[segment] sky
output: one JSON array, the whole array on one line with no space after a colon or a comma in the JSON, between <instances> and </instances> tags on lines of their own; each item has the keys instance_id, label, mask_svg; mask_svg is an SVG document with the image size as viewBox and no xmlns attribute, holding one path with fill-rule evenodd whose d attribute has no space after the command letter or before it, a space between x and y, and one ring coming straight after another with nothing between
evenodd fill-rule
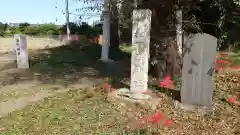
<instances>
[{"instance_id":1,"label":"sky","mask_svg":"<svg viewBox=\"0 0 240 135\"><path fill-rule=\"evenodd\" d=\"M0 16L0 22L6 23L10 22L12 23L16 23L27 22L33 24L51 23L60 24L60 25L65 23L66 22L66 18L64 14L63 13L65 9L65 0L2 0L0 6L1 13ZM74 21L78 20L79 16L76 15L80 14L84 14L75 10L78 9L84 6L88 6L89 5L84 5L83 2L76 2L76 0L69 0L69 12L73 14L71 15L70 16L70 21ZM84 20L86 19L82 20L92 24L94 20L95 21L100 19L98 14L97 16L94 12L94 16L91 16L90 19Z\"/></svg>"}]
</instances>

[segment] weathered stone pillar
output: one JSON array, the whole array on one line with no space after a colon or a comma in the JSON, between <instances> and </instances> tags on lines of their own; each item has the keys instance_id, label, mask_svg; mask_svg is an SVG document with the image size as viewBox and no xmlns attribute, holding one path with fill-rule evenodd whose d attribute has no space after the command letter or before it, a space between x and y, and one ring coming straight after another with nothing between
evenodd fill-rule
<instances>
[{"instance_id":1,"label":"weathered stone pillar","mask_svg":"<svg viewBox=\"0 0 240 135\"><path fill-rule=\"evenodd\" d=\"M16 51L17 63L17 67L22 69L26 69L29 68L28 53L27 45L27 41L25 35L22 35L18 34L14 36L14 38L16 42Z\"/></svg>"},{"instance_id":2,"label":"weathered stone pillar","mask_svg":"<svg viewBox=\"0 0 240 135\"><path fill-rule=\"evenodd\" d=\"M148 73L149 53L150 36L151 20L151 10L134 10L133 13L133 17L132 36L132 45L133 51L132 49L131 66L131 80L130 91L133 93L143 93L147 91L148 89Z\"/></svg>"},{"instance_id":3,"label":"weathered stone pillar","mask_svg":"<svg viewBox=\"0 0 240 135\"><path fill-rule=\"evenodd\" d=\"M176 38L178 49L179 54L182 56L183 44L182 40L183 38L182 20L182 9L181 11L180 9L176 11L176 18L177 22L176 27Z\"/></svg>"},{"instance_id":4,"label":"weathered stone pillar","mask_svg":"<svg viewBox=\"0 0 240 135\"><path fill-rule=\"evenodd\" d=\"M110 38L110 16L109 11L104 11L103 14L103 19L104 17L103 22L103 41L102 45L101 58L102 61L107 61L105 62L109 61L109 54Z\"/></svg>"}]
</instances>

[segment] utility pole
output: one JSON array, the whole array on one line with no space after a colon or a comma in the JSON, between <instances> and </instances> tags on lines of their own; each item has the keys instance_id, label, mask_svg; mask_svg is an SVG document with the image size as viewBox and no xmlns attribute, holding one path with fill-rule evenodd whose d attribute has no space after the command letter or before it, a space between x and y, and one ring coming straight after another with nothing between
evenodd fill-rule
<instances>
[{"instance_id":1,"label":"utility pole","mask_svg":"<svg viewBox=\"0 0 240 135\"><path fill-rule=\"evenodd\" d=\"M70 39L70 34L69 21L69 13L68 4L68 0L65 0L66 8L66 24L67 30L67 34L68 42Z\"/></svg>"}]
</instances>

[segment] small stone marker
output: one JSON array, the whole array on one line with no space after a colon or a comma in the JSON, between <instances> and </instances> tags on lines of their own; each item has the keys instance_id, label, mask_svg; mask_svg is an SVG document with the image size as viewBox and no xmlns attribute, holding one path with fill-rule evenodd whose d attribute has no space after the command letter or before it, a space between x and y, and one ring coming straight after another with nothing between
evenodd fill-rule
<instances>
[{"instance_id":1,"label":"small stone marker","mask_svg":"<svg viewBox=\"0 0 240 135\"><path fill-rule=\"evenodd\" d=\"M212 90L213 82L213 78L215 71L215 64L217 53L217 38L214 37L208 34L195 34L190 36L185 44L183 63L182 76L181 100L182 103L190 105L194 105L205 106L211 108L212 106L212 98L213 88Z\"/></svg>"},{"instance_id":2,"label":"small stone marker","mask_svg":"<svg viewBox=\"0 0 240 135\"><path fill-rule=\"evenodd\" d=\"M17 63L17 67L22 69L26 69L29 68L28 54L27 45L26 37L23 35L18 34L14 36L14 38L16 42L16 49Z\"/></svg>"},{"instance_id":3,"label":"small stone marker","mask_svg":"<svg viewBox=\"0 0 240 135\"><path fill-rule=\"evenodd\" d=\"M132 34L133 32L132 39L132 47L133 49L131 55L131 80L130 89L131 93L143 93L147 91L148 87L148 71L149 51L150 36L151 20L151 10L146 9L148 10L134 10L133 13L133 19Z\"/></svg>"}]
</instances>

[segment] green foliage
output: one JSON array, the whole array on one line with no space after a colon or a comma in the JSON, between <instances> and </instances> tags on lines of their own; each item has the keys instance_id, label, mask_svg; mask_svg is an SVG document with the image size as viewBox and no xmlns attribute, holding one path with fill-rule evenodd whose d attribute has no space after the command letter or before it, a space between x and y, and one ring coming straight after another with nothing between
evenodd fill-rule
<instances>
[{"instance_id":1,"label":"green foliage","mask_svg":"<svg viewBox=\"0 0 240 135\"><path fill-rule=\"evenodd\" d=\"M58 35L60 31L59 27L57 25L53 24L42 24L39 26L39 30L40 34L45 35L45 34L52 35Z\"/></svg>"},{"instance_id":2,"label":"green foliage","mask_svg":"<svg viewBox=\"0 0 240 135\"><path fill-rule=\"evenodd\" d=\"M84 34L89 37L97 36L98 32L97 34L96 30L86 23L84 21L80 26L78 32L78 33L83 34Z\"/></svg>"},{"instance_id":3,"label":"green foliage","mask_svg":"<svg viewBox=\"0 0 240 135\"><path fill-rule=\"evenodd\" d=\"M61 27L61 28L58 26L54 24L41 24L37 26L34 26L28 23L23 23L19 24L19 27L7 27L7 25L0 23L0 36L4 36L6 33L6 31L8 35L20 34L35 35L53 35L66 34L66 24ZM87 36L90 37L96 36L102 33L102 25L100 24L96 24L95 26L91 26L84 22L79 25L72 22L70 22L69 25L71 34L82 34Z\"/></svg>"},{"instance_id":4,"label":"green foliage","mask_svg":"<svg viewBox=\"0 0 240 135\"><path fill-rule=\"evenodd\" d=\"M4 24L0 22L0 31L5 31L7 27L7 24Z\"/></svg>"},{"instance_id":5,"label":"green foliage","mask_svg":"<svg viewBox=\"0 0 240 135\"><path fill-rule=\"evenodd\" d=\"M95 24L93 27L96 31L97 33L102 34L102 26L103 26L100 22L99 24Z\"/></svg>"},{"instance_id":6,"label":"green foliage","mask_svg":"<svg viewBox=\"0 0 240 135\"><path fill-rule=\"evenodd\" d=\"M71 34L77 34L78 33L78 29L80 27L76 24L72 22L69 22L69 26ZM65 25L67 24L63 25L61 32L62 30L62 33L65 33L66 35L67 31L67 25Z\"/></svg>"},{"instance_id":7,"label":"green foliage","mask_svg":"<svg viewBox=\"0 0 240 135\"><path fill-rule=\"evenodd\" d=\"M58 26L54 24L41 24L38 26L31 26L31 24L27 23L21 23L20 22L19 27L8 27L7 30L7 34L11 35L18 34L36 35L58 35L60 31L60 30L59 26Z\"/></svg>"},{"instance_id":8,"label":"green foliage","mask_svg":"<svg viewBox=\"0 0 240 135\"><path fill-rule=\"evenodd\" d=\"M19 26L20 28L25 27L31 26L30 25L30 24L26 22L22 23L20 23Z\"/></svg>"},{"instance_id":9,"label":"green foliage","mask_svg":"<svg viewBox=\"0 0 240 135\"><path fill-rule=\"evenodd\" d=\"M79 25L78 25L74 23L70 22L69 25L70 30L71 34L75 34L86 35L88 37L92 37L96 36L100 34L102 34L102 25L100 24L96 24L95 26L91 26L89 25L85 22L83 22ZM61 32L66 34L66 24L61 28Z\"/></svg>"},{"instance_id":10,"label":"green foliage","mask_svg":"<svg viewBox=\"0 0 240 135\"><path fill-rule=\"evenodd\" d=\"M0 37L4 37L5 33L6 32L0 32Z\"/></svg>"},{"instance_id":11,"label":"green foliage","mask_svg":"<svg viewBox=\"0 0 240 135\"><path fill-rule=\"evenodd\" d=\"M18 29L19 27L19 31L22 33L24 33L25 29L29 26L30 26L30 24L26 22L24 23L20 23Z\"/></svg>"},{"instance_id":12,"label":"green foliage","mask_svg":"<svg viewBox=\"0 0 240 135\"><path fill-rule=\"evenodd\" d=\"M24 34L24 30L23 32L22 29L18 28L16 28L14 32L14 34Z\"/></svg>"},{"instance_id":13,"label":"green foliage","mask_svg":"<svg viewBox=\"0 0 240 135\"><path fill-rule=\"evenodd\" d=\"M40 33L40 29L36 27L27 27L24 31L25 34L32 35L38 35Z\"/></svg>"},{"instance_id":14,"label":"green foliage","mask_svg":"<svg viewBox=\"0 0 240 135\"><path fill-rule=\"evenodd\" d=\"M7 28L7 24L4 24L0 22L0 36L4 36L5 34L5 32Z\"/></svg>"}]
</instances>

